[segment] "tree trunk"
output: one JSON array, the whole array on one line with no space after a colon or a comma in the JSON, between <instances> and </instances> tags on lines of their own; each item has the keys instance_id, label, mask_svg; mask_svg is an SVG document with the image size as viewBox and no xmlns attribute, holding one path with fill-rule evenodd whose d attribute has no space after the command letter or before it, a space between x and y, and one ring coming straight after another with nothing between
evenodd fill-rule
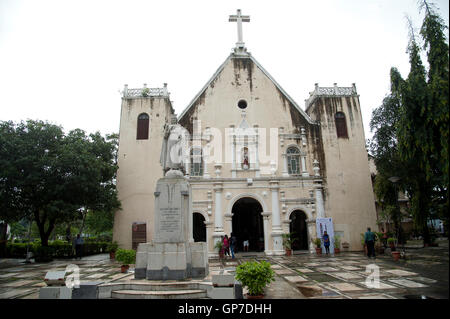
<instances>
[{"instance_id":1,"label":"tree trunk","mask_svg":"<svg viewBox=\"0 0 450 319\"><path fill-rule=\"evenodd\" d=\"M41 221L40 215L38 210L34 213L35 217L35 220L37 224L37 228L38 227L41 240L41 246L46 247L48 247L48 240L52 231L53 231L55 224L55 219L50 219L49 221L49 225L46 232L45 228L45 224L47 220L47 216L45 212L44 214Z\"/></svg>"}]
</instances>

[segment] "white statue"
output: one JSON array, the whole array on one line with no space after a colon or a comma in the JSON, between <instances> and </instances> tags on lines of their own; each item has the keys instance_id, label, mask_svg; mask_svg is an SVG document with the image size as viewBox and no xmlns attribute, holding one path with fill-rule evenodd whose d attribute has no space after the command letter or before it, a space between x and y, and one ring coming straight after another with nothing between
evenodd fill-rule
<instances>
[{"instance_id":1,"label":"white statue","mask_svg":"<svg viewBox=\"0 0 450 319\"><path fill-rule=\"evenodd\" d=\"M173 115L171 120L171 124L169 125L166 124L164 128L164 135L161 152L160 161L165 175L169 170L176 170L180 171L184 174L185 173L184 160L188 150L188 140L189 134L187 130L183 127L177 123L177 119L175 115Z\"/></svg>"}]
</instances>

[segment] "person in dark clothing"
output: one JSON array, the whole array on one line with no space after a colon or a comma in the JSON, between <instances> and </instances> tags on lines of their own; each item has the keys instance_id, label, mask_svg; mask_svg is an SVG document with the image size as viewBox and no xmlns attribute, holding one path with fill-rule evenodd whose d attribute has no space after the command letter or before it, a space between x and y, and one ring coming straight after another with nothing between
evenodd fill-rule
<instances>
[{"instance_id":1,"label":"person in dark clothing","mask_svg":"<svg viewBox=\"0 0 450 319\"><path fill-rule=\"evenodd\" d=\"M324 245L326 252L326 254L329 254L330 252L329 245L330 247L330 240L329 236L326 231L325 231L322 238L323 240Z\"/></svg>"},{"instance_id":2,"label":"person in dark clothing","mask_svg":"<svg viewBox=\"0 0 450 319\"><path fill-rule=\"evenodd\" d=\"M223 240L223 244L224 254L230 256L229 241L229 239L227 235L226 234Z\"/></svg>"},{"instance_id":3,"label":"person in dark clothing","mask_svg":"<svg viewBox=\"0 0 450 319\"><path fill-rule=\"evenodd\" d=\"M80 234L78 234L76 239L75 240L75 244L76 258L82 259L82 254L83 240L80 236Z\"/></svg>"},{"instance_id":4,"label":"person in dark clothing","mask_svg":"<svg viewBox=\"0 0 450 319\"><path fill-rule=\"evenodd\" d=\"M230 248L232 259L236 258L235 257L234 253L235 253L236 246L237 240L233 233L232 234L231 232L229 241L230 247Z\"/></svg>"},{"instance_id":5,"label":"person in dark clothing","mask_svg":"<svg viewBox=\"0 0 450 319\"><path fill-rule=\"evenodd\" d=\"M364 239L367 246L367 252L368 258L371 258L373 256L374 259L375 257L375 250L374 246L375 240L375 235L372 231L371 233L371 227L367 228L367 232L365 234Z\"/></svg>"}]
</instances>

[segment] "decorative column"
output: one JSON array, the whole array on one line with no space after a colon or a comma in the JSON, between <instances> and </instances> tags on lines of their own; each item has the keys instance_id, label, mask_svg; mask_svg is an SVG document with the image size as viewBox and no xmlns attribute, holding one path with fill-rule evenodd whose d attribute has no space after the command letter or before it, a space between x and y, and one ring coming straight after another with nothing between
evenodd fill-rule
<instances>
[{"instance_id":1,"label":"decorative column","mask_svg":"<svg viewBox=\"0 0 450 319\"><path fill-rule=\"evenodd\" d=\"M316 220L314 219L312 220L307 220L307 222L308 238L313 238L317 237L316 230ZM310 240L309 241L309 249L310 253L315 253L315 247L314 243Z\"/></svg>"},{"instance_id":2,"label":"decorative column","mask_svg":"<svg viewBox=\"0 0 450 319\"><path fill-rule=\"evenodd\" d=\"M282 175L284 177L288 177L289 175L288 170L287 155L288 154L284 153L282 155L283 166L283 170Z\"/></svg>"},{"instance_id":3,"label":"decorative column","mask_svg":"<svg viewBox=\"0 0 450 319\"><path fill-rule=\"evenodd\" d=\"M223 227L222 203L222 189L223 191L222 183L214 183L215 200L214 221L214 231L213 235L214 241L213 245L215 245L217 241L218 241L222 238L220 237L225 235Z\"/></svg>"},{"instance_id":4,"label":"decorative column","mask_svg":"<svg viewBox=\"0 0 450 319\"><path fill-rule=\"evenodd\" d=\"M314 160L313 165L313 169L315 173L316 180L314 180L314 185L316 201L316 208L317 218L325 218L325 211L324 206L322 188L323 190L322 181L320 178L320 173L319 162L316 160Z\"/></svg>"},{"instance_id":5,"label":"decorative column","mask_svg":"<svg viewBox=\"0 0 450 319\"><path fill-rule=\"evenodd\" d=\"M211 246L211 244L210 237L212 228L214 227L213 223L210 221L206 222L205 220L206 234L207 243L208 251L208 257L216 257L217 255L214 248L215 243L213 239L212 244Z\"/></svg>"},{"instance_id":6,"label":"decorative column","mask_svg":"<svg viewBox=\"0 0 450 319\"><path fill-rule=\"evenodd\" d=\"M262 212L261 215L263 216L263 220L264 238L264 250L266 254L269 249L269 218L271 214L270 212Z\"/></svg>"},{"instance_id":7,"label":"decorative column","mask_svg":"<svg viewBox=\"0 0 450 319\"><path fill-rule=\"evenodd\" d=\"M255 173L255 177L260 177L259 157L259 138L258 125L254 125L255 139L254 141L255 145L255 169L256 169Z\"/></svg>"},{"instance_id":8,"label":"decorative column","mask_svg":"<svg viewBox=\"0 0 450 319\"><path fill-rule=\"evenodd\" d=\"M285 254L282 244L282 236L283 232L281 226L281 221L279 207L279 203L278 192L279 188L278 181L270 181L270 185L272 201L272 231L271 235L273 240L273 254L277 255L281 255Z\"/></svg>"},{"instance_id":9,"label":"decorative column","mask_svg":"<svg viewBox=\"0 0 450 319\"><path fill-rule=\"evenodd\" d=\"M234 125L232 129L233 130L232 143L232 178L236 178L236 137L234 131Z\"/></svg>"},{"instance_id":10,"label":"decorative column","mask_svg":"<svg viewBox=\"0 0 450 319\"><path fill-rule=\"evenodd\" d=\"M233 214L231 213L226 213L224 214L226 225L224 231L225 233L230 234L232 231L232 220Z\"/></svg>"},{"instance_id":11,"label":"decorative column","mask_svg":"<svg viewBox=\"0 0 450 319\"><path fill-rule=\"evenodd\" d=\"M306 169L306 155L307 154L303 153L301 155L301 162L302 172L302 176L307 177L309 176L309 174Z\"/></svg>"}]
</instances>

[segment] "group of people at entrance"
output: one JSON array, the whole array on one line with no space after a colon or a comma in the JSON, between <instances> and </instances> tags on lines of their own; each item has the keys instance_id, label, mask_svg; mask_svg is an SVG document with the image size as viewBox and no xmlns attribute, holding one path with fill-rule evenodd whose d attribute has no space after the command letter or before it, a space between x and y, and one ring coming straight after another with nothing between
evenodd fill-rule
<instances>
[{"instance_id":1,"label":"group of people at entrance","mask_svg":"<svg viewBox=\"0 0 450 319\"><path fill-rule=\"evenodd\" d=\"M235 257L235 252L237 252L237 240L233 233L231 233L229 238L228 235L226 235L222 237L223 248L222 249L225 256L231 256L233 260ZM249 246L249 241L250 240L246 239L243 242L243 251L248 252Z\"/></svg>"}]
</instances>

